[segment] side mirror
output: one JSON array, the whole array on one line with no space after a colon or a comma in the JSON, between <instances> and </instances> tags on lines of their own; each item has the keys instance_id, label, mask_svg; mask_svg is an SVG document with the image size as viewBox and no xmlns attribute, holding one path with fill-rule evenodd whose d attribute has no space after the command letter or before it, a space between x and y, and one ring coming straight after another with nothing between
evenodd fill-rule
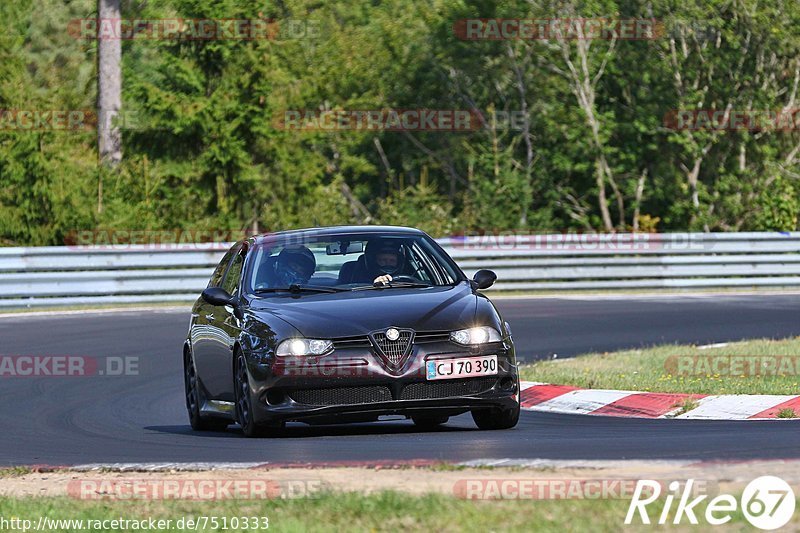
<instances>
[{"instance_id":1,"label":"side mirror","mask_svg":"<svg viewBox=\"0 0 800 533\"><path fill-rule=\"evenodd\" d=\"M231 306L235 317L241 320L244 316L243 309L240 302L223 289L219 287L209 287L204 290L201 295L204 300L210 304L216 306Z\"/></svg>"},{"instance_id":2,"label":"side mirror","mask_svg":"<svg viewBox=\"0 0 800 533\"><path fill-rule=\"evenodd\" d=\"M473 279L472 284L475 289L486 289L492 286L497 279L497 275L493 271L485 269L482 269L475 273Z\"/></svg>"},{"instance_id":3,"label":"side mirror","mask_svg":"<svg viewBox=\"0 0 800 533\"><path fill-rule=\"evenodd\" d=\"M231 295L226 291L219 287L209 287L204 290L201 295L204 300L211 305L220 306L228 306L226 305L234 306Z\"/></svg>"}]
</instances>

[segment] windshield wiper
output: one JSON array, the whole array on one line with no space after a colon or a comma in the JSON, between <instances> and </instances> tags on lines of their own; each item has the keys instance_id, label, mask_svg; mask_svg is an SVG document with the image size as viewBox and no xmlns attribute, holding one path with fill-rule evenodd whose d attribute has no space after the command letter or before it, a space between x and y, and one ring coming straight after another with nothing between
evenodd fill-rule
<instances>
[{"instance_id":1,"label":"windshield wiper","mask_svg":"<svg viewBox=\"0 0 800 533\"><path fill-rule=\"evenodd\" d=\"M366 290L370 290L396 288L425 288L433 286L425 283L407 282L390 282L387 284L382 284L368 285L356 287L352 289L353 291Z\"/></svg>"},{"instance_id":2,"label":"windshield wiper","mask_svg":"<svg viewBox=\"0 0 800 533\"><path fill-rule=\"evenodd\" d=\"M280 292L288 292L298 294L304 292L331 293L346 291L347 289L328 287L292 284L287 287L276 287L255 289L254 293L258 294Z\"/></svg>"}]
</instances>

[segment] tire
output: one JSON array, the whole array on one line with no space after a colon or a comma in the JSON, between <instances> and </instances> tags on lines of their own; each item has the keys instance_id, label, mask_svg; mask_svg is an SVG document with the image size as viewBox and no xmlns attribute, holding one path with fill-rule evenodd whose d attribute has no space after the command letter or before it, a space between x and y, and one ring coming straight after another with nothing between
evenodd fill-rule
<instances>
[{"instance_id":1,"label":"tire","mask_svg":"<svg viewBox=\"0 0 800 533\"><path fill-rule=\"evenodd\" d=\"M200 413L200 407L203 399L198 381L196 369L191 355L186 353L184 359L184 372L185 394L187 411L192 429L198 431L224 431L230 423L226 420L204 416Z\"/></svg>"},{"instance_id":2,"label":"tire","mask_svg":"<svg viewBox=\"0 0 800 533\"><path fill-rule=\"evenodd\" d=\"M253 410L253 399L250 392L249 377L245 358L243 353L237 349L237 355L234 376L235 406L236 418L245 436L249 438L263 437L268 436L275 431L283 428L285 424L281 422L268 425L258 424L254 421Z\"/></svg>"},{"instance_id":3,"label":"tire","mask_svg":"<svg viewBox=\"0 0 800 533\"><path fill-rule=\"evenodd\" d=\"M448 422L450 416L432 415L419 415L411 417L413 421L416 426L422 429L434 429Z\"/></svg>"},{"instance_id":4,"label":"tire","mask_svg":"<svg viewBox=\"0 0 800 533\"><path fill-rule=\"evenodd\" d=\"M509 409L499 408L478 409L472 410L472 417L479 429L486 430L500 430L513 428L517 425L520 413L520 407L518 403L515 407Z\"/></svg>"}]
</instances>

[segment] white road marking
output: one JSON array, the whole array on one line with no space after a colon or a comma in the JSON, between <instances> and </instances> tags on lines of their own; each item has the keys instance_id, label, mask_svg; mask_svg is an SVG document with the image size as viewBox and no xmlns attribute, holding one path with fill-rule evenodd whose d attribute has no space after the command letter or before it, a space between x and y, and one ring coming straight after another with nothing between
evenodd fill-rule
<instances>
[{"instance_id":1,"label":"white road marking","mask_svg":"<svg viewBox=\"0 0 800 533\"><path fill-rule=\"evenodd\" d=\"M789 395L718 395L700 399L698 407L674 418L679 419L704 419L737 420L746 419L765 410L797 397Z\"/></svg>"},{"instance_id":2,"label":"white road marking","mask_svg":"<svg viewBox=\"0 0 800 533\"><path fill-rule=\"evenodd\" d=\"M546 385L546 383L540 382L521 381L520 384L520 391L523 391L532 387L540 385Z\"/></svg>"},{"instance_id":3,"label":"white road marking","mask_svg":"<svg viewBox=\"0 0 800 533\"><path fill-rule=\"evenodd\" d=\"M719 342L721 343L716 343L697 346L696 348L700 350L715 348L725 347L732 343L724 342Z\"/></svg>"}]
</instances>

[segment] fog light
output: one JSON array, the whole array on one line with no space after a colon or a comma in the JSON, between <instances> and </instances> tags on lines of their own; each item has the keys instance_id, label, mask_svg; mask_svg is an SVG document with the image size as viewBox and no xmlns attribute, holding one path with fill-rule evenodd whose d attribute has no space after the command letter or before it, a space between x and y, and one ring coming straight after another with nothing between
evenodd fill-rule
<instances>
[{"instance_id":1,"label":"fog light","mask_svg":"<svg viewBox=\"0 0 800 533\"><path fill-rule=\"evenodd\" d=\"M271 390L266 393L266 403L270 405L280 405L285 401L285 397L284 393L280 391Z\"/></svg>"},{"instance_id":2,"label":"fog light","mask_svg":"<svg viewBox=\"0 0 800 533\"><path fill-rule=\"evenodd\" d=\"M515 386L515 382L513 378L509 377L502 378L499 385L502 390L506 391L510 391L514 390Z\"/></svg>"}]
</instances>

